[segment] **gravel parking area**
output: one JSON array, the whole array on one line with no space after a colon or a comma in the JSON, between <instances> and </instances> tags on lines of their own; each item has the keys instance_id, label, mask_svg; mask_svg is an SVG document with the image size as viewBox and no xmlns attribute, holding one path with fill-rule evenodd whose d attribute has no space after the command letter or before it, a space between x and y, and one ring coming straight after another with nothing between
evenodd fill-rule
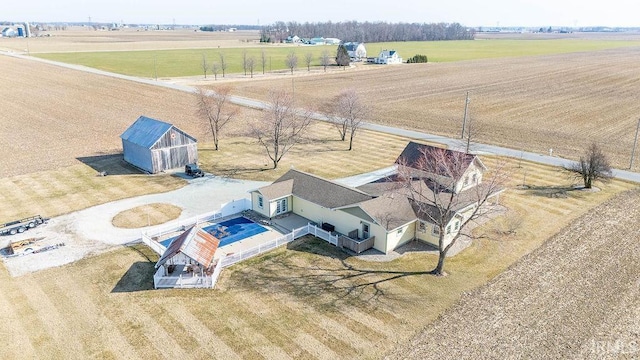
<instances>
[{"instance_id":1,"label":"gravel parking area","mask_svg":"<svg viewBox=\"0 0 640 360\"><path fill-rule=\"evenodd\" d=\"M601 358L640 358L640 227L637 221L640 217L640 189L620 194L586 214L482 288L466 295L436 322L428 326L409 343L397 348L388 359L504 359L533 358L538 359Z\"/></svg>"},{"instance_id":2,"label":"gravel parking area","mask_svg":"<svg viewBox=\"0 0 640 360\"><path fill-rule=\"evenodd\" d=\"M148 227L137 229L124 229L114 227L111 222L112 218L122 211L146 204L155 203L169 203L182 208L183 212L175 222L219 209L222 204L248 196L247 191L266 185L264 182L238 180L208 175L202 178L190 180L187 186L171 192L136 197L108 203L51 219L48 224L37 227L22 234L0 238L0 247L6 247L11 242L31 238L45 238L37 243L42 246L64 243L65 246L51 251L4 259L5 265L13 277L30 272L66 264L103 251L140 239L141 231L152 230L156 227ZM157 225L162 228L168 224Z\"/></svg>"}]
</instances>

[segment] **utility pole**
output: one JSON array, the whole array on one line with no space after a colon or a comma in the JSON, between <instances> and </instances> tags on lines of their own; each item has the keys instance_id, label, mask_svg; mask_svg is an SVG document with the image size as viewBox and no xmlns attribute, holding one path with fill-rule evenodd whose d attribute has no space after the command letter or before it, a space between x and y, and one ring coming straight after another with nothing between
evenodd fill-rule
<instances>
[{"instance_id":1,"label":"utility pole","mask_svg":"<svg viewBox=\"0 0 640 360\"><path fill-rule=\"evenodd\" d=\"M155 79L157 82L157 57L154 53L154 73Z\"/></svg>"},{"instance_id":2,"label":"utility pole","mask_svg":"<svg viewBox=\"0 0 640 360\"><path fill-rule=\"evenodd\" d=\"M640 120L639 118L636 131L634 143L632 151L629 169L631 170L633 166L635 153L636 148L640 129Z\"/></svg>"},{"instance_id":3,"label":"utility pole","mask_svg":"<svg viewBox=\"0 0 640 360\"><path fill-rule=\"evenodd\" d=\"M463 122L462 126L461 139L464 139L464 135L466 124L468 108L468 105L470 101L469 97L469 93L467 90L466 96L464 113Z\"/></svg>"}]
</instances>

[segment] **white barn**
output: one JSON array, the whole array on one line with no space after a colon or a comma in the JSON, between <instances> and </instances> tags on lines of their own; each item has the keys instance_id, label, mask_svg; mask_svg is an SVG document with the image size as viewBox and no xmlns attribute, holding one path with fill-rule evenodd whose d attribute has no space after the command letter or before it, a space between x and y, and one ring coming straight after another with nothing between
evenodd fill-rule
<instances>
[{"instance_id":1,"label":"white barn","mask_svg":"<svg viewBox=\"0 0 640 360\"><path fill-rule=\"evenodd\" d=\"M346 49L351 60L352 61L361 61L366 60L367 56L366 48L365 47L363 43L352 42L348 42L344 44L344 45Z\"/></svg>"}]
</instances>

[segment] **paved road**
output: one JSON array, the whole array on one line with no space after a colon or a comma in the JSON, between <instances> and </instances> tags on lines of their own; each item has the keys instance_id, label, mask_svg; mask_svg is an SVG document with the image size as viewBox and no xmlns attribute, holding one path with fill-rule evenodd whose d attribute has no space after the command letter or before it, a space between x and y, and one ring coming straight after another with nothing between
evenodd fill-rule
<instances>
[{"instance_id":1,"label":"paved road","mask_svg":"<svg viewBox=\"0 0 640 360\"><path fill-rule=\"evenodd\" d=\"M195 87L176 84L114 73L78 65L57 62L10 52L0 52L2 54L32 61L36 61L67 68L136 82L191 93L195 92ZM554 166L568 166L576 162L562 158L485 144L473 143L470 147L477 153L481 153L512 157ZM363 123L362 128L366 129L415 139L444 144L451 148L462 148L461 140L427 133L371 123ZM268 105L263 101L234 96L231 100L238 105L260 109L265 109ZM613 176L617 178L636 182L640 182L640 173L617 169L613 169ZM314 112L313 117L318 120L329 121L324 115Z\"/></svg>"}]
</instances>

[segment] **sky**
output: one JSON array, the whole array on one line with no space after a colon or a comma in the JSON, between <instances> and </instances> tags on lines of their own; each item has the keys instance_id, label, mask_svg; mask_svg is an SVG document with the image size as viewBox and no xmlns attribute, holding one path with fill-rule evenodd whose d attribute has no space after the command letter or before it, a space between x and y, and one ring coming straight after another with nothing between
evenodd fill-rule
<instances>
[{"instance_id":1,"label":"sky","mask_svg":"<svg viewBox=\"0 0 640 360\"><path fill-rule=\"evenodd\" d=\"M587 26L640 27L640 3L636 0L442 0L325 0L314 2L279 0L262 1L258 0L98 0L33 0L27 1L9 0L0 2L0 21L61 22L95 22L110 22L162 24L192 24L196 25L213 24L271 24L277 21L315 22L356 20L361 21L410 22L428 23L437 22L457 22L471 27L516 26L536 27L543 26Z\"/></svg>"}]
</instances>

